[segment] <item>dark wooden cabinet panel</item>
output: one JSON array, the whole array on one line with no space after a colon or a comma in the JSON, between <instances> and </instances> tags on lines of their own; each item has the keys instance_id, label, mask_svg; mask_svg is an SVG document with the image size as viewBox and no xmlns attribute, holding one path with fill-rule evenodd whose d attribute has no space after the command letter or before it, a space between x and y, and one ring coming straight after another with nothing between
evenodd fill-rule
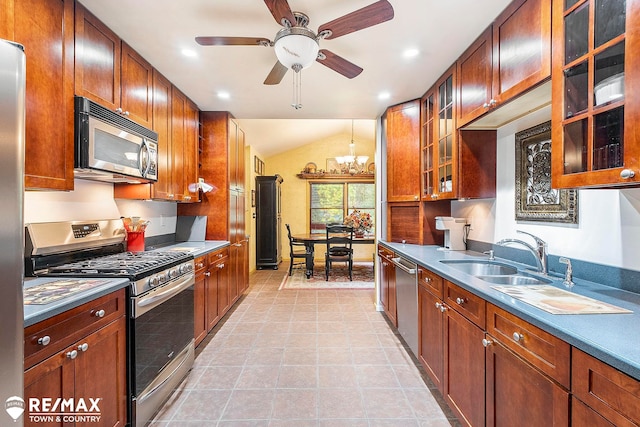
<instances>
[{"instance_id":1,"label":"dark wooden cabinet panel","mask_svg":"<svg viewBox=\"0 0 640 427\"><path fill-rule=\"evenodd\" d=\"M171 200L174 194L171 171L173 166L172 155L171 126L172 122L171 109L171 98L172 86L169 80L164 77L157 70L153 70L153 98L152 119L154 131L158 133L158 169L159 173L157 182L151 185L152 189L152 198L159 199Z\"/></svg>"},{"instance_id":2,"label":"dark wooden cabinet panel","mask_svg":"<svg viewBox=\"0 0 640 427\"><path fill-rule=\"evenodd\" d=\"M74 186L73 169L74 165L73 85L74 79L74 38L73 34L74 4L73 0L60 0L45 2L35 0L9 1L2 19L12 22L7 28L7 38L24 45L26 54L26 109L25 132L25 189L73 190Z\"/></svg>"},{"instance_id":3,"label":"dark wooden cabinet panel","mask_svg":"<svg viewBox=\"0 0 640 427\"><path fill-rule=\"evenodd\" d=\"M30 352L31 358L25 364L26 370L24 375L25 399L32 398L100 398L100 425L115 427L125 426L127 419L127 354L126 319L123 302L125 291L120 290L31 326L25 329L25 346L34 338L48 334L52 339L50 344L53 352ZM44 425L39 422L30 422L29 415L25 415L25 425ZM107 312L104 317L95 317L96 309L103 309ZM74 425L65 423L52 423L47 425ZM56 331L66 334L60 337ZM89 425L77 422L75 425Z\"/></svg>"},{"instance_id":4,"label":"dark wooden cabinet panel","mask_svg":"<svg viewBox=\"0 0 640 427\"><path fill-rule=\"evenodd\" d=\"M569 344L531 324L491 304L487 304L487 332L497 339L504 345L563 386L568 389L570 385L570 348Z\"/></svg>"},{"instance_id":5,"label":"dark wooden cabinet panel","mask_svg":"<svg viewBox=\"0 0 640 427\"><path fill-rule=\"evenodd\" d=\"M501 425L508 426L567 426L569 422L569 393L563 388L496 341L486 348L486 426L493 426Z\"/></svg>"},{"instance_id":6,"label":"dark wooden cabinet panel","mask_svg":"<svg viewBox=\"0 0 640 427\"><path fill-rule=\"evenodd\" d=\"M490 130L458 130L458 157L459 167L457 172L458 176L458 185L457 198L496 198L497 142L497 132Z\"/></svg>"},{"instance_id":7,"label":"dark wooden cabinet panel","mask_svg":"<svg viewBox=\"0 0 640 427\"><path fill-rule=\"evenodd\" d=\"M457 70L459 86L458 101L458 125L461 126L485 113L488 109L492 94L492 81L493 77L492 68L492 27L490 26L482 34L458 59L457 64Z\"/></svg>"},{"instance_id":8,"label":"dark wooden cabinet panel","mask_svg":"<svg viewBox=\"0 0 640 427\"><path fill-rule=\"evenodd\" d=\"M550 77L551 73L551 2L546 0L514 0L493 23L493 98L500 104L504 103Z\"/></svg>"},{"instance_id":9,"label":"dark wooden cabinet panel","mask_svg":"<svg viewBox=\"0 0 640 427\"><path fill-rule=\"evenodd\" d=\"M616 425L610 422L602 416L576 398L572 398L571 403L571 427L581 427L585 426L594 427L616 427ZM635 424L628 424L629 427Z\"/></svg>"},{"instance_id":10,"label":"dark wooden cabinet panel","mask_svg":"<svg viewBox=\"0 0 640 427\"><path fill-rule=\"evenodd\" d=\"M574 395L616 426L636 426L640 424L640 381L633 378L573 347L572 352L572 376L571 389Z\"/></svg>"},{"instance_id":11,"label":"dark wooden cabinet panel","mask_svg":"<svg viewBox=\"0 0 640 427\"><path fill-rule=\"evenodd\" d=\"M418 267L418 283L422 286L424 286L427 290L440 299L443 299L444 293L444 279L436 274L422 267Z\"/></svg>"},{"instance_id":12,"label":"dark wooden cabinet panel","mask_svg":"<svg viewBox=\"0 0 640 427\"><path fill-rule=\"evenodd\" d=\"M420 101L415 100L388 108L385 114L385 129L387 177L387 201L392 202L415 201L419 200L420 190Z\"/></svg>"},{"instance_id":13,"label":"dark wooden cabinet panel","mask_svg":"<svg viewBox=\"0 0 640 427\"><path fill-rule=\"evenodd\" d=\"M146 127L151 128L153 125L152 117L153 99L153 67L127 44L122 41L121 50L121 108L128 113L129 118Z\"/></svg>"},{"instance_id":14,"label":"dark wooden cabinet panel","mask_svg":"<svg viewBox=\"0 0 640 427\"><path fill-rule=\"evenodd\" d=\"M194 333L195 345L198 346L203 341L207 334L207 319L206 315L207 295L207 274L207 266L196 270L194 288ZM195 260L196 264L201 263L206 266L206 256L198 258Z\"/></svg>"},{"instance_id":15,"label":"dark wooden cabinet panel","mask_svg":"<svg viewBox=\"0 0 640 427\"><path fill-rule=\"evenodd\" d=\"M380 265L381 304L383 305L384 312L393 325L397 327L397 308L396 297L395 274L395 267L391 260L394 256L393 252L381 246L378 246L378 253Z\"/></svg>"},{"instance_id":16,"label":"dark wooden cabinet panel","mask_svg":"<svg viewBox=\"0 0 640 427\"><path fill-rule=\"evenodd\" d=\"M551 74L551 5L549 1L541 0L514 0L460 57L457 64L459 86L458 101L458 127L462 127L495 108L499 107L547 79ZM508 113L501 122L508 122ZM521 113L514 112L514 119Z\"/></svg>"},{"instance_id":17,"label":"dark wooden cabinet panel","mask_svg":"<svg viewBox=\"0 0 640 427\"><path fill-rule=\"evenodd\" d=\"M444 280L444 302L481 328L485 329L486 313L486 304L485 300L466 290L446 280Z\"/></svg>"},{"instance_id":18,"label":"dark wooden cabinet panel","mask_svg":"<svg viewBox=\"0 0 640 427\"><path fill-rule=\"evenodd\" d=\"M427 288L421 282L418 288L419 338L419 353L417 356L428 375L443 395L444 393L444 357L445 353L444 344L444 322L445 316L440 309L442 303L440 298L431 293L432 287Z\"/></svg>"},{"instance_id":19,"label":"dark wooden cabinet panel","mask_svg":"<svg viewBox=\"0 0 640 427\"><path fill-rule=\"evenodd\" d=\"M484 360L485 350L482 344L482 340L484 336L484 331L453 309L447 307L444 328L444 396L449 405L464 424L471 426L484 426L485 398L485 364Z\"/></svg>"},{"instance_id":20,"label":"dark wooden cabinet panel","mask_svg":"<svg viewBox=\"0 0 640 427\"><path fill-rule=\"evenodd\" d=\"M75 26L76 59L75 68L75 91L76 95L87 97L107 108L115 110L121 106L120 90L121 68L121 40L117 35L79 3L76 3Z\"/></svg>"}]
</instances>

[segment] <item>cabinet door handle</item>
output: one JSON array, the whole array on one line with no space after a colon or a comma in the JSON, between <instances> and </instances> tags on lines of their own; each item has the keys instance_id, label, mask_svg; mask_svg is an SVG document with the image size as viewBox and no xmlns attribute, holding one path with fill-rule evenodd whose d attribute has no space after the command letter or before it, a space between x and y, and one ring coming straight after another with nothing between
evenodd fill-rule
<instances>
[{"instance_id":1,"label":"cabinet door handle","mask_svg":"<svg viewBox=\"0 0 640 427\"><path fill-rule=\"evenodd\" d=\"M634 177L635 176L635 172L633 170L629 169L623 169L620 173L620 177L624 179L629 179Z\"/></svg>"},{"instance_id":2,"label":"cabinet door handle","mask_svg":"<svg viewBox=\"0 0 640 427\"><path fill-rule=\"evenodd\" d=\"M445 306L447 305L441 304L440 309L441 312L444 313L449 309Z\"/></svg>"},{"instance_id":3,"label":"cabinet door handle","mask_svg":"<svg viewBox=\"0 0 640 427\"><path fill-rule=\"evenodd\" d=\"M67 358L71 359L75 359L77 357L78 353L76 350L72 350L72 351L66 353Z\"/></svg>"},{"instance_id":4,"label":"cabinet door handle","mask_svg":"<svg viewBox=\"0 0 640 427\"><path fill-rule=\"evenodd\" d=\"M488 109L489 107L489 103L485 102L483 105L483 108Z\"/></svg>"},{"instance_id":5,"label":"cabinet door handle","mask_svg":"<svg viewBox=\"0 0 640 427\"><path fill-rule=\"evenodd\" d=\"M86 352L87 351L89 346L88 343L83 343L77 347L78 349L78 351Z\"/></svg>"},{"instance_id":6,"label":"cabinet door handle","mask_svg":"<svg viewBox=\"0 0 640 427\"><path fill-rule=\"evenodd\" d=\"M223 263L221 264L219 264L218 267L219 269L223 269L225 266L225 264Z\"/></svg>"},{"instance_id":7,"label":"cabinet door handle","mask_svg":"<svg viewBox=\"0 0 640 427\"><path fill-rule=\"evenodd\" d=\"M211 275L211 274L212 273L208 271L203 274L208 277Z\"/></svg>"},{"instance_id":8,"label":"cabinet door handle","mask_svg":"<svg viewBox=\"0 0 640 427\"><path fill-rule=\"evenodd\" d=\"M191 200L191 196L186 196L182 199L187 201Z\"/></svg>"},{"instance_id":9,"label":"cabinet door handle","mask_svg":"<svg viewBox=\"0 0 640 427\"><path fill-rule=\"evenodd\" d=\"M463 298L457 297L456 299L456 303L460 305L464 304L467 301Z\"/></svg>"},{"instance_id":10,"label":"cabinet door handle","mask_svg":"<svg viewBox=\"0 0 640 427\"><path fill-rule=\"evenodd\" d=\"M95 317L102 318L105 316L105 310L103 309L99 310L98 310L93 313Z\"/></svg>"},{"instance_id":11,"label":"cabinet door handle","mask_svg":"<svg viewBox=\"0 0 640 427\"><path fill-rule=\"evenodd\" d=\"M425 277L424 280L426 283L431 283L432 281L433 280L429 277Z\"/></svg>"},{"instance_id":12,"label":"cabinet door handle","mask_svg":"<svg viewBox=\"0 0 640 427\"><path fill-rule=\"evenodd\" d=\"M114 111L119 114L122 114L123 111L122 108L118 107L120 108L118 108Z\"/></svg>"},{"instance_id":13,"label":"cabinet door handle","mask_svg":"<svg viewBox=\"0 0 640 427\"><path fill-rule=\"evenodd\" d=\"M49 344L51 340L50 336L46 336L39 338L37 342L40 345L45 346Z\"/></svg>"},{"instance_id":14,"label":"cabinet door handle","mask_svg":"<svg viewBox=\"0 0 640 427\"><path fill-rule=\"evenodd\" d=\"M524 341L524 335L518 332L514 332L512 336L514 341L522 343L520 342Z\"/></svg>"},{"instance_id":15,"label":"cabinet door handle","mask_svg":"<svg viewBox=\"0 0 640 427\"><path fill-rule=\"evenodd\" d=\"M431 197L433 199L437 199L438 197L438 195L436 194L432 194Z\"/></svg>"},{"instance_id":16,"label":"cabinet door handle","mask_svg":"<svg viewBox=\"0 0 640 427\"><path fill-rule=\"evenodd\" d=\"M493 341L490 340L485 338L485 339L482 340L482 343L484 347L487 347L493 344Z\"/></svg>"},{"instance_id":17,"label":"cabinet door handle","mask_svg":"<svg viewBox=\"0 0 640 427\"><path fill-rule=\"evenodd\" d=\"M496 105L497 103L497 101L495 99L491 99L488 104L490 108L491 107L492 107Z\"/></svg>"}]
</instances>

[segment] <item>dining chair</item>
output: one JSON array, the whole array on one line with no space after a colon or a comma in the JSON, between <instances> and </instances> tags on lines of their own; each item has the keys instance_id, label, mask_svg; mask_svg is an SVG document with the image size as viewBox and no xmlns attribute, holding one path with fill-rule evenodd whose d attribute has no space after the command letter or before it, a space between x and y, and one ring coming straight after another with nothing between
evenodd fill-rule
<instances>
[{"instance_id":1,"label":"dining chair","mask_svg":"<svg viewBox=\"0 0 640 427\"><path fill-rule=\"evenodd\" d=\"M291 234L290 226L289 224L285 224L287 231L289 241L290 253L290 259L289 276L293 275L292 274L294 265L303 265L306 269L307 260L310 255L307 251L306 247L304 243L294 241ZM302 259L302 262L295 262L296 259Z\"/></svg>"},{"instance_id":2,"label":"dining chair","mask_svg":"<svg viewBox=\"0 0 640 427\"><path fill-rule=\"evenodd\" d=\"M353 258L353 251L352 247L353 241L354 231L353 227L342 225L328 225L326 228L326 242L325 265L325 276L327 281L333 263L345 263L348 268L349 278L352 282Z\"/></svg>"}]
</instances>

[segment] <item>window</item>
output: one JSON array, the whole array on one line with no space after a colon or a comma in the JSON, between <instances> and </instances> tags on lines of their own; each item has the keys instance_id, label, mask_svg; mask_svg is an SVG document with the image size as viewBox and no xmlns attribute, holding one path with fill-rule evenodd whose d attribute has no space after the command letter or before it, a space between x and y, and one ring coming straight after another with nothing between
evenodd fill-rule
<instances>
[{"instance_id":1,"label":"window","mask_svg":"<svg viewBox=\"0 0 640 427\"><path fill-rule=\"evenodd\" d=\"M353 183L349 182L315 183L310 183L311 200L310 207L310 229L311 233L324 233L327 224L334 223L342 223L345 216L352 211L356 209L369 213L375 223L375 183Z\"/></svg>"}]
</instances>

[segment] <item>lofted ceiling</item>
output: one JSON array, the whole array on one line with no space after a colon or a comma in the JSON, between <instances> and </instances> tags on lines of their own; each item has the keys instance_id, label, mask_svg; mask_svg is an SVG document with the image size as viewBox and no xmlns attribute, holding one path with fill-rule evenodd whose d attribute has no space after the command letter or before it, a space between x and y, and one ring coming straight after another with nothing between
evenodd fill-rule
<instances>
[{"instance_id":1,"label":"lofted ceiling","mask_svg":"<svg viewBox=\"0 0 640 427\"><path fill-rule=\"evenodd\" d=\"M359 76L349 79L316 62L302 72L302 109L291 108L293 89L293 72L289 70L280 84L271 86L262 84L277 60L273 48L257 46L200 46L194 40L196 36L229 36L274 38L281 26L276 22L262 0L79 0L94 14L151 63L202 109L230 111L240 122L247 134L248 142L266 156L337 133L351 133L351 119L365 119L354 133L373 140L373 134L365 135L365 127L374 130L373 121L389 106L421 96L508 4L511 0L389 0L394 9L394 18L387 22L330 40L320 40L320 49L327 49L364 69ZM376 0L288 0L292 10L306 13L310 19L308 27L314 31L324 23L371 4ZM417 49L417 56L404 57L406 49ZM183 49L191 50L196 56L184 56ZM388 98L380 99L379 94L387 92ZM229 98L219 98L220 93L227 93Z\"/></svg>"}]
</instances>

